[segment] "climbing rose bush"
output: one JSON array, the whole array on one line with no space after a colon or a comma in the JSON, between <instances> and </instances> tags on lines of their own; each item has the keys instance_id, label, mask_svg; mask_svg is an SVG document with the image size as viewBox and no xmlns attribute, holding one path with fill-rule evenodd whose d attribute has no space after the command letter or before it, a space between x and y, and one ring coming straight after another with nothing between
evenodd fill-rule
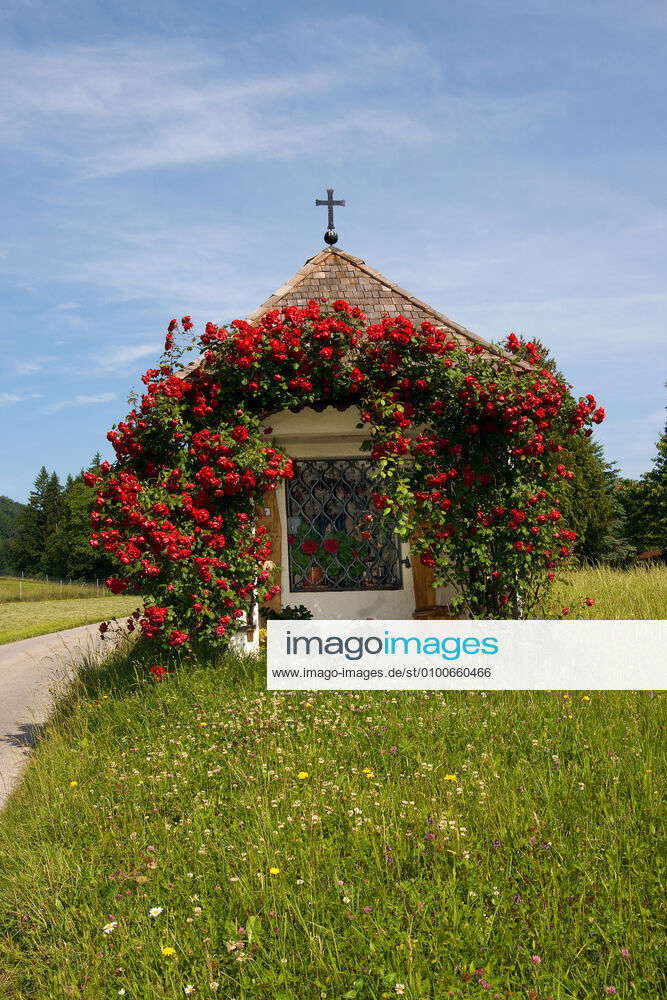
<instances>
[{"instance_id":1,"label":"climbing rose bush","mask_svg":"<svg viewBox=\"0 0 667 1000\"><path fill-rule=\"evenodd\" d=\"M122 423L108 433L117 459L85 479L97 488L90 544L111 554L119 571L106 582L111 592L141 594L144 605L126 623L130 632L137 627L166 651L223 646L234 632L242 629L256 599L267 601L278 592L267 529L259 523L263 495L293 474L292 462L271 443L270 415L286 410L325 404L357 406L376 471L372 507L364 519L385 518L411 545L413 557L433 568L435 583L456 586L455 607L475 618L525 618L560 565L572 556L576 535L563 524L558 505L572 475L562 460L568 435L591 433L591 424L605 418L592 395L575 401L568 385L542 364L537 347L510 334L502 350L460 345L451 334L424 321L417 329L402 315L371 326L360 309L340 300L269 312L255 325L240 320L222 328L209 323L194 345L202 355L197 365L184 366L181 336L193 328L189 316L169 324L162 363L142 376L146 391ZM367 534L368 523L359 525L360 538Z\"/></svg>"}]
</instances>

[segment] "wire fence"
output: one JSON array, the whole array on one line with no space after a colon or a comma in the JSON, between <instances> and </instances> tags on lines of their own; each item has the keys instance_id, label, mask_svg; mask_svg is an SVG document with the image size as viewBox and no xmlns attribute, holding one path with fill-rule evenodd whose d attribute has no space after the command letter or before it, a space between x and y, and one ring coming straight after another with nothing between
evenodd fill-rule
<instances>
[{"instance_id":1,"label":"wire fence","mask_svg":"<svg viewBox=\"0 0 667 1000\"><path fill-rule=\"evenodd\" d=\"M29 577L22 574L13 576L7 575L0 575L0 603L8 603L22 601L46 601L72 599L83 599L108 596L108 592L102 579L91 581L83 581L64 578L36 577Z\"/></svg>"}]
</instances>

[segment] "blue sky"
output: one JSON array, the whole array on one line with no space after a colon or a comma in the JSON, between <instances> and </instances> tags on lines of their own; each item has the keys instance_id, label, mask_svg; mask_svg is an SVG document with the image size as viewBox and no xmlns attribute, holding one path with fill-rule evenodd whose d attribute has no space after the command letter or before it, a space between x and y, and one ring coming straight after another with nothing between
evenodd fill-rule
<instances>
[{"instance_id":1,"label":"blue sky","mask_svg":"<svg viewBox=\"0 0 667 1000\"><path fill-rule=\"evenodd\" d=\"M224 322L248 313L321 248L326 213L313 205L329 185L348 203L335 217L342 246L454 319L492 340L512 330L540 338L549 345L578 392L594 392L609 413L598 437L627 476L646 471L664 422L665 336L665 119L667 7L659 0L418 0L411 2L308 4L265 2L45 2L5 3L0 22L3 222L0 230L3 384L0 390L0 493L24 500L40 465L75 473L98 448L107 455L106 430L127 412L127 395L159 353L165 327L172 315Z\"/></svg>"}]
</instances>

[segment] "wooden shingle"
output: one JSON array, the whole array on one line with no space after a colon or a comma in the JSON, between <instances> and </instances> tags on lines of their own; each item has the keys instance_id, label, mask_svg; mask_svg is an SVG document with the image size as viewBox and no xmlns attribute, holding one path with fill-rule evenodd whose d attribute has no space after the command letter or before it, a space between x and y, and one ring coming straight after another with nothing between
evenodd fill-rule
<instances>
[{"instance_id":1,"label":"wooden shingle","mask_svg":"<svg viewBox=\"0 0 667 1000\"><path fill-rule=\"evenodd\" d=\"M335 247L323 250L307 260L304 266L282 285L257 308L246 317L248 322L255 323L267 312L289 306L305 307L310 299L315 301L343 299L358 307L367 315L369 324L379 323L383 317L403 315L416 326L425 320L446 331L462 346L481 344L492 354L504 354L481 337L457 323L414 296L366 264L363 260ZM186 374L196 368L199 362L195 360L180 373Z\"/></svg>"},{"instance_id":2,"label":"wooden shingle","mask_svg":"<svg viewBox=\"0 0 667 1000\"><path fill-rule=\"evenodd\" d=\"M267 312L291 305L302 307L311 299L318 301L344 299L367 314L369 323L378 323L385 316L403 315L417 325L426 320L441 328L448 330L462 346L479 343L491 349L488 342L420 300L369 266L361 259L335 247L323 250L308 260L302 268L247 317L248 322L255 323Z\"/></svg>"}]
</instances>

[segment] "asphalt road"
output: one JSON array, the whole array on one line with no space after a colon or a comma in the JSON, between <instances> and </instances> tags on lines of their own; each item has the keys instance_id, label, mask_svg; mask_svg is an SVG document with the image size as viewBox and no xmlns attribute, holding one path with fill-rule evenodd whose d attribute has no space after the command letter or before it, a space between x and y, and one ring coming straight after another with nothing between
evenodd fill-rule
<instances>
[{"instance_id":1,"label":"asphalt road","mask_svg":"<svg viewBox=\"0 0 667 1000\"><path fill-rule=\"evenodd\" d=\"M51 634L0 645L0 810L18 780L27 762L27 757L44 723L48 718L59 689L71 678L82 652L102 652L108 644L102 642L97 625L88 625Z\"/></svg>"}]
</instances>

